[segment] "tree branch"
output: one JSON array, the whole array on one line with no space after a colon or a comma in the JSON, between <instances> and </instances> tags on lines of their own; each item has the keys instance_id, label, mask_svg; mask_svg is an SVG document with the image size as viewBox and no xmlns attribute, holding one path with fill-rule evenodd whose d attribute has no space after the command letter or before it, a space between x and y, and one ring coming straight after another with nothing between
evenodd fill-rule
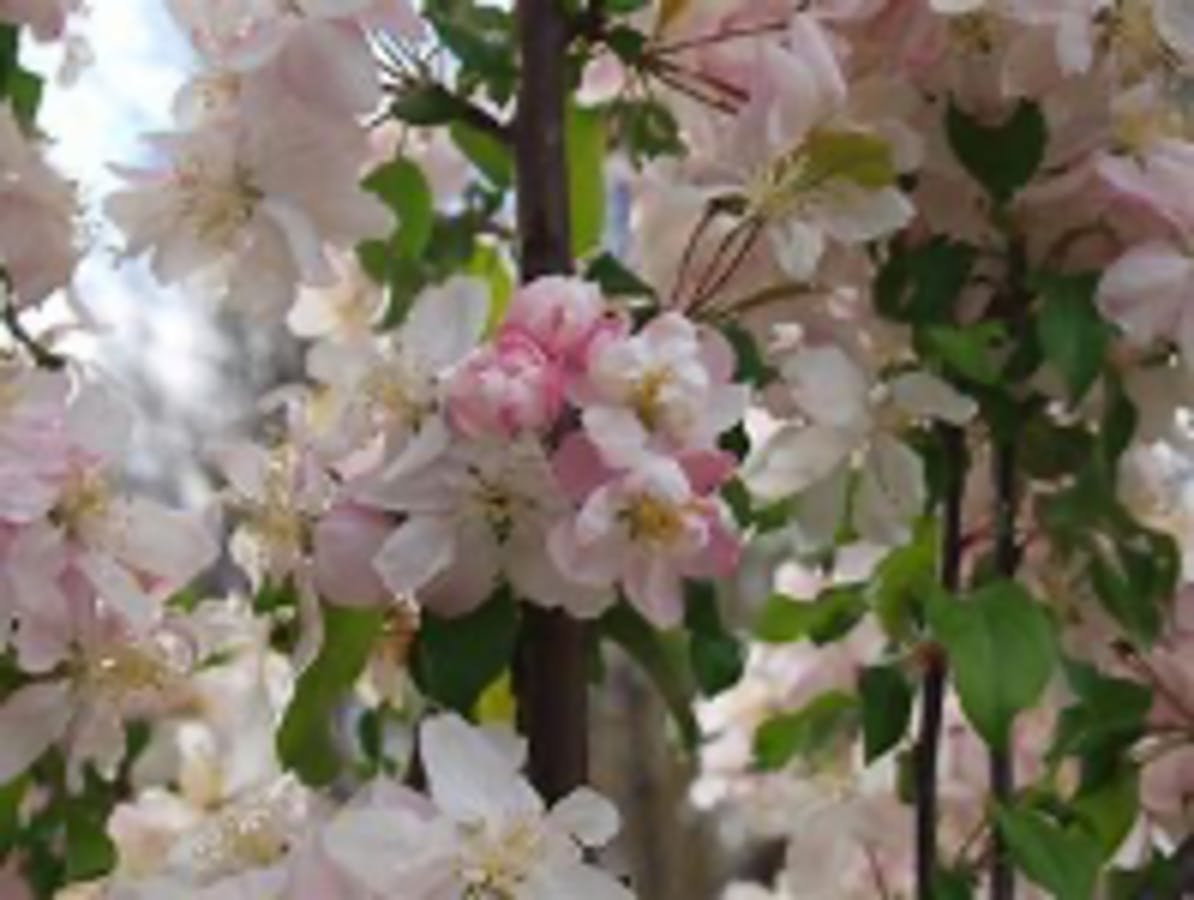
<instances>
[{"instance_id":1,"label":"tree branch","mask_svg":"<svg viewBox=\"0 0 1194 900\"><path fill-rule=\"evenodd\" d=\"M916 881L918 900L933 900L939 859L938 840L938 780L939 754L948 668L946 655L936 647L927 659L922 685L922 707L920 729L915 752ZM940 580L947 593L956 593L960 586L962 553L964 545L962 514L967 464L964 431L952 426L941 426L938 431L944 447L947 471L942 520Z\"/></svg>"},{"instance_id":2,"label":"tree branch","mask_svg":"<svg viewBox=\"0 0 1194 900\"><path fill-rule=\"evenodd\" d=\"M1014 435L996 441L992 463L992 475L995 491L995 569L1002 576L1009 579L1015 575L1019 562L1019 552L1016 539L1017 493L1016 477L1017 455ZM993 900L1013 900L1015 893L1015 869L1007 846L998 828L993 830L990 895ZM1015 789L1015 772L1010 741L1005 746L992 748L990 759L990 789L995 803L1002 806L1011 802Z\"/></svg>"},{"instance_id":3,"label":"tree branch","mask_svg":"<svg viewBox=\"0 0 1194 900\"><path fill-rule=\"evenodd\" d=\"M524 280L572 271L567 160L565 141L565 116L567 97L567 52L571 25L558 0L517 0L517 29L521 60L521 79L514 135L521 273ZM586 780L588 757L587 660L585 627L561 611L528 606L524 612L515 668L515 680L520 728L529 741L529 776L547 800L559 799Z\"/></svg>"}]
</instances>

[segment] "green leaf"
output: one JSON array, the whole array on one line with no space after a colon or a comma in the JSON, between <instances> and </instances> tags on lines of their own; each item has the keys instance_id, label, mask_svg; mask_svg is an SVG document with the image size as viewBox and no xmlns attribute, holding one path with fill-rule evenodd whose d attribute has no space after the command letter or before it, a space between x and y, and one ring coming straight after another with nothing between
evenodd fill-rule
<instances>
[{"instance_id":1,"label":"green leaf","mask_svg":"<svg viewBox=\"0 0 1194 900\"><path fill-rule=\"evenodd\" d=\"M654 297L654 289L613 255L609 253L602 253L592 259L585 271L585 279L596 283L604 295L611 297Z\"/></svg>"},{"instance_id":2,"label":"green leaf","mask_svg":"<svg viewBox=\"0 0 1194 900\"><path fill-rule=\"evenodd\" d=\"M957 159L973 178L981 184L999 205L1005 204L1033 178L1044 159L1048 138L1047 122L1039 106L1033 102L1022 99L1010 117L999 125L989 126L951 103L946 115L946 130L951 147Z\"/></svg>"},{"instance_id":3,"label":"green leaf","mask_svg":"<svg viewBox=\"0 0 1194 900\"><path fill-rule=\"evenodd\" d=\"M1118 777L1090 790L1082 790L1073 800L1071 806L1088 831L1097 838L1104 859L1111 859L1136 823L1139 812L1139 773L1133 766L1123 766Z\"/></svg>"},{"instance_id":4,"label":"green leaf","mask_svg":"<svg viewBox=\"0 0 1194 900\"><path fill-rule=\"evenodd\" d=\"M396 95L389 108L390 114L399 121L418 126L435 126L447 124L456 120L457 110L452 95L441 85L433 83L420 83L402 91Z\"/></svg>"},{"instance_id":5,"label":"green leaf","mask_svg":"<svg viewBox=\"0 0 1194 900\"><path fill-rule=\"evenodd\" d=\"M1081 400L1096 380L1101 370L1111 335L1108 327L1097 311L1093 300L1098 278L1095 274L1048 278L1042 286L1043 296L1036 323L1038 337L1046 357L1062 376L1074 402Z\"/></svg>"},{"instance_id":6,"label":"green leaf","mask_svg":"<svg viewBox=\"0 0 1194 900\"><path fill-rule=\"evenodd\" d=\"M491 301L489 318L487 324L487 333L491 334L497 329L504 317L514 289L514 278L501 252L492 244L478 242L466 269L467 273L486 282L489 287Z\"/></svg>"},{"instance_id":7,"label":"green leaf","mask_svg":"<svg viewBox=\"0 0 1194 900\"><path fill-rule=\"evenodd\" d=\"M1076 702L1063 709L1059 717L1049 758L1054 761L1066 756L1097 760L1117 758L1144 735L1147 716L1153 704L1152 692L1145 686L1135 681L1107 676L1085 663L1068 663L1064 668Z\"/></svg>"},{"instance_id":8,"label":"green leaf","mask_svg":"<svg viewBox=\"0 0 1194 900\"><path fill-rule=\"evenodd\" d=\"M69 803L65 814L66 860L66 876L69 882L91 881L107 874L116 866L117 856L115 845L107 833L105 811L96 807L83 797Z\"/></svg>"},{"instance_id":9,"label":"green leaf","mask_svg":"<svg viewBox=\"0 0 1194 900\"><path fill-rule=\"evenodd\" d=\"M465 616L445 618L424 612L418 635L413 646L412 669L417 685L425 695L464 715L469 715L486 688L508 669L513 657L518 630L518 611L514 596L508 588L501 588L481 607Z\"/></svg>"},{"instance_id":10,"label":"green leaf","mask_svg":"<svg viewBox=\"0 0 1194 900\"><path fill-rule=\"evenodd\" d=\"M964 327L944 326L927 328L923 333L924 340L931 354L956 375L985 386L994 386L1002 381L1002 368L996 354L1002 349L1006 337L1002 324L995 322L982 322Z\"/></svg>"},{"instance_id":11,"label":"green leaf","mask_svg":"<svg viewBox=\"0 0 1194 900\"><path fill-rule=\"evenodd\" d=\"M745 649L740 640L726 628L718 608L715 588L706 583L689 583L686 593L686 625L689 631L689 651L692 670L701 693L709 697L722 693L740 681L745 667Z\"/></svg>"},{"instance_id":12,"label":"green leaf","mask_svg":"<svg viewBox=\"0 0 1194 900\"><path fill-rule=\"evenodd\" d=\"M314 786L326 786L339 774L341 763L337 743L332 731L335 714L363 670L384 622L384 615L378 610L361 610L325 605L323 609L324 632L323 643L316 658L300 676L277 735L277 752L284 766L296 772L305 783Z\"/></svg>"},{"instance_id":13,"label":"green leaf","mask_svg":"<svg viewBox=\"0 0 1194 900\"><path fill-rule=\"evenodd\" d=\"M364 188L379 197L395 215L398 221L398 228L390 244L394 252L409 259L417 259L424 253L430 241L434 219L434 197L425 176L419 166L403 157L384 164L373 170L361 184Z\"/></svg>"},{"instance_id":14,"label":"green leaf","mask_svg":"<svg viewBox=\"0 0 1194 900\"><path fill-rule=\"evenodd\" d=\"M683 744L688 751L696 748L701 734L692 710L693 690L681 657L670 648L661 635L632 607L622 601L605 613L599 623L602 634L622 648L651 680L659 691L675 723Z\"/></svg>"},{"instance_id":15,"label":"green leaf","mask_svg":"<svg viewBox=\"0 0 1194 900\"><path fill-rule=\"evenodd\" d=\"M1057 662L1055 626L1049 615L1022 587L1013 582L993 582L961 602L936 597L929 602L929 620L936 637L947 649L962 707L971 723L990 746L1006 747L1012 722L1018 712L1032 707L1043 693Z\"/></svg>"},{"instance_id":16,"label":"green leaf","mask_svg":"<svg viewBox=\"0 0 1194 900\"><path fill-rule=\"evenodd\" d=\"M495 187L501 189L507 188L513 183L514 173L514 163L508 146L493 136L463 123L457 122L450 127L449 133L456 146L487 180Z\"/></svg>"},{"instance_id":17,"label":"green leaf","mask_svg":"<svg viewBox=\"0 0 1194 900\"><path fill-rule=\"evenodd\" d=\"M1004 808L997 811L998 828L1003 835L1017 864L1031 880L1052 893L1059 900L1092 900L1102 858L1097 840L1077 827L1062 828L1037 812Z\"/></svg>"},{"instance_id":18,"label":"green leaf","mask_svg":"<svg viewBox=\"0 0 1194 900\"><path fill-rule=\"evenodd\" d=\"M863 595L864 585L832 587L822 592L815 600L805 601L778 594L772 595L765 604L754 629L755 636L765 643L788 643L806 638L819 645L833 642L848 633L861 619L868 608Z\"/></svg>"},{"instance_id":19,"label":"green leaf","mask_svg":"<svg viewBox=\"0 0 1194 900\"><path fill-rule=\"evenodd\" d=\"M780 770L796 757L812 758L827 750L846 730L854 727L858 719L858 700L851 695L839 692L830 692L820 696L799 711L772 718L760 726L754 735L754 755L756 766L765 771Z\"/></svg>"},{"instance_id":20,"label":"green leaf","mask_svg":"<svg viewBox=\"0 0 1194 900\"><path fill-rule=\"evenodd\" d=\"M0 860L5 858L20 836L21 824L21 806L31 782L29 776L21 776L5 785L0 785Z\"/></svg>"},{"instance_id":21,"label":"green leaf","mask_svg":"<svg viewBox=\"0 0 1194 900\"><path fill-rule=\"evenodd\" d=\"M907 679L899 669L891 666L870 666L862 671L859 682L859 690L862 706L862 724L864 740L865 758L868 764L891 750L905 735L911 715L913 702L913 690Z\"/></svg>"},{"instance_id":22,"label":"green leaf","mask_svg":"<svg viewBox=\"0 0 1194 900\"><path fill-rule=\"evenodd\" d=\"M946 323L952 321L955 304L969 280L977 257L977 249L967 244L937 236L909 250L897 245L880 270L875 283L875 302L880 313L889 318L906 323Z\"/></svg>"},{"instance_id":23,"label":"green leaf","mask_svg":"<svg viewBox=\"0 0 1194 900\"><path fill-rule=\"evenodd\" d=\"M573 256L580 259L599 247L604 233L606 196L605 166L606 152L606 136L603 114L598 110L572 106L567 113L566 129Z\"/></svg>"},{"instance_id":24,"label":"green leaf","mask_svg":"<svg viewBox=\"0 0 1194 900\"><path fill-rule=\"evenodd\" d=\"M977 879L973 872L962 869L942 869L936 875L933 885L933 900L972 900Z\"/></svg>"},{"instance_id":25,"label":"green leaf","mask_svg":"<svg viewBox=\"0 0 1194 900\"><path fill-rule=\"evenodd\" d=\"M921 523L915 532L912 542L889 553L877 566L866 588L866 601L874 610L886 634L894 640L903 640L911 637L923 616L923 607L930 595L943 593L938 576L938 531L933 523Z\"/></svg>"}]
</instances>

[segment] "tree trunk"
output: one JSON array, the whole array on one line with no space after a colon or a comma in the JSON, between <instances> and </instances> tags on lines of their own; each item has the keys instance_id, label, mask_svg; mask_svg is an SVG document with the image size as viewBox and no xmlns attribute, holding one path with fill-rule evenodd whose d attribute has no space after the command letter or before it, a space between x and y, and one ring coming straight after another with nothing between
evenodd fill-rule
<instances>
[{"instance_id":1,"label":"tree trunk","mask_svg":"<svg viewBox=\"0 0 1194 900\"><path fill-rule=\"evenodd\" d=\"M565 125L568 84L566 59L570 25L559 0L517 0L517 27L521 69L515 136L518 218L521 274L524 282L546 274L568 274L572 269ZM588 724L585 627L565 614L529 606L525 609L515 669L520 729L529 740L529 776L547 800L558 799L586 780L588 761Z\"/></svg>"}]
</instances>

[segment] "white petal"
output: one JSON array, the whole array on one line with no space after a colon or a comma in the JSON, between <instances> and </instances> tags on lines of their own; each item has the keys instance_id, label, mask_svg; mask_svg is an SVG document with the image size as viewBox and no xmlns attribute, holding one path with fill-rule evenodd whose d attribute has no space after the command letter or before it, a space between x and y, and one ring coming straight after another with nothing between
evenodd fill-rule
<instances>
[{"instance_id":1,"label":"white petal","mask_svg":"<svg viewBox=\"0 0 1194 900\"><path fill-rule=\"evenodd\" d=\"M869 416L869 381L863 369L838 346L828 345L802 348L782 362L781 374L790 387L803 412L819 424L848 428L863 428Z\"/></svg>"},{"instance_id":2,"label":"white petal","mask_svg":"<svg viewBox=\"0 0 1194 900\"><path fill-rule=\"evenodd\" d=\"M9 697L0 708L0 785L7 784L23 773L53 744L64 736L71 718L72 710L69 685L64 680L30 685L19 689Z\"/></svg>"},{"instance_id":3,"label":"white petal","mask_svg":"<svg viewBox=\"0 0 1194 900\"><path fill-rule=\"evenodd\" d=\"M859 488L855 503L855 521L858 531L864 538L877 544L890 546L906 541L909 535L909 524L923 510L926 494L922 459L904 443L884 435L879 435L875 439L862 470Z\"/></svg>"},{"instance_id":4,"label":"white petal","mask_svg":"<svg viewBox=\"0 0 1194 900\"><path fill-rule=\"evenodd\" d=\"M829 475L859 444L859 436L855 433L831 427L788 425L783 427L756 453L747 459L742 471L743 480L752 493L765 500L784 499L800 492Z\"/></svg>"},{"instance_id":5,"label":"white petal","mask_svg":"<svg viewBox=\"0 0 1194 900\"><path fill-rule=\"evenodd\" d=\"M490 315L489 291L484 282L474 278L461 276L451 279L442 285L423 292L415 302L402 328L401 334L404 343L425 362L432 372L441 371L459 362L481 339Z\"/></svg>"},{"instance_id":6,"label":"white petal","mask_svg":"<svg viewBox=\"0 0 1194 900\"><path fill-rule=\"evenodd\" d=\"M432 516L417 516L402 524L381 548L374 560L374 566L390 590L398 594L408 594L416 592L451 565L456 555L456 539L450 518Z\"/></svg>"},{"instance_id":7,"label":"white petal","mask_svg":"<svg viewBox=\"0 0 1194 900\"><path fill-rule=\"evenodd\" d=\"M936 419L956 425L964 425L976 415L977 407L974 401L961 393L947 382L924 371L914 371L897 376L889 384L893 402L903 411L913 416L928 419Z\"/></svg>"},{"instance_id":8,"label":"white petal","mask_svg":"<svg viewBox=\"0 0 1194 900\"><path fill-rule=\"evenodd\" d=\"M915 208L903 194L894 188L886 188L876 191L864 189L854 184L841 184L834 187L831 203L821 210L820 221L829 235L847 244L861 244L883 237L898 230L908 223L915 213Z\"/></svg>"},{"instance_id":9,"label":"white petal","mask_svg":"<svg viewBox=\"0 0 1194 900\"><path fill-rule=\"evenodd\" d=\"M453 849L452 835L442 820L429 820L407 809L367 809L347 810L328 826L324 834L324 848L330 858L356 881L383 896L422 897L441 886L450 872Z\"/></svg>"},{"instance_id":10,"label":"white petal","mask_svg":"<svg viewBox=\"0 0 1194 900\"><path fill-rule=\"evenodd\" d=\"M559 865L537 870L519 892L517 900L617 900L634 900L634 894L610 875L594 867L578 863Z\"/></svg>"},{"instance_id":11,"label":"white petal","mask_svg":"<svg viewBox=\"0 0 1194 900\"><path fill-rule=\"evenodd\" d=\"M543 803L504 753L494 746L487 736L455 714L444 714L426 720L420 728L420 743L432 799L445 814L462 823L498 821L527 814L542 814Z\"/></svg>"},{"instance_id":12,"label":"white petal","mask_svg":"<svg viewBox=\"0 0 1194 900\"><path fill-rule=\"evenodd\" d=\"M556 804L549 813L549 821L576 839L582 845L596 848L608 844L616 835L620 827L620 816L615 806L603 796L587 787L582 787L575 790Z\"/></svg>"}]
</instances>

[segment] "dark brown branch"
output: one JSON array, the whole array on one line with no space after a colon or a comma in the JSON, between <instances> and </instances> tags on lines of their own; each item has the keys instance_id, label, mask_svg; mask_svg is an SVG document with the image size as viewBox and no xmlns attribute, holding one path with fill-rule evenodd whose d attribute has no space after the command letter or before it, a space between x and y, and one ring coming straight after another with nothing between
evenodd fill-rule
<instances>
[{"instance_id":1,"label":"dark brown branch","mask_svg":"<svg viewBox=\"0 0 1194 900\"><path fill-rule=\"evenodd\" d=\"M565 123L567 76L567 53L571 25L558 0L517 0L517 30L521 61L521 77L514 137L517 177L518 223L521 271L524 280L572 271ZM520 729L529 742L529 776L547 800L559 799L586 780L588 761L587 657L585 627L560 611L529 606L525 608L515 667L515 685Z\"/></svg>"},{"instance_id":2,"label":"dark brown branch","mask_svg":"<svg viewBox=\"0 0 1194 900\"><path fill-rule=\"evenodd\" d=\"M1018 500L1016 478L1017 455L1014 437L1004 436L996 441L992 463L992 477L996 494L994 559L996 571L1005 578L1014 577L1019 563L1019 551L1016 536L1016 524ZM994 900L1013 900L1015 893L1015 871L1008 847L998 829L993 829L990 896ZM1015 773L1012 747L1010 740L1005 746L992 748L990 758L990 789L994 802L1000 806L1010 804L1015 790Z\"/></svg>"},{"instance_id":3,"label":"dark brown branch","mask_svg":"<svg viewBox=\"0 0 1194 900\"><path fill-rule=\"evenodd\" d=\"M915 752L916 883L918 900L933 900L939 860L938 829L938 799L939 757L948 669L946 656L940 648L933 648L926 658L922 687L921 721ZM941 559L940 580L945 590L953 595L960 589L962 556L964 546L963 523L963 506L967 460L964 432L959 428L942 425L939 430L947 467L947 478L942 512Z\"/></svg>"}]
</instances>

